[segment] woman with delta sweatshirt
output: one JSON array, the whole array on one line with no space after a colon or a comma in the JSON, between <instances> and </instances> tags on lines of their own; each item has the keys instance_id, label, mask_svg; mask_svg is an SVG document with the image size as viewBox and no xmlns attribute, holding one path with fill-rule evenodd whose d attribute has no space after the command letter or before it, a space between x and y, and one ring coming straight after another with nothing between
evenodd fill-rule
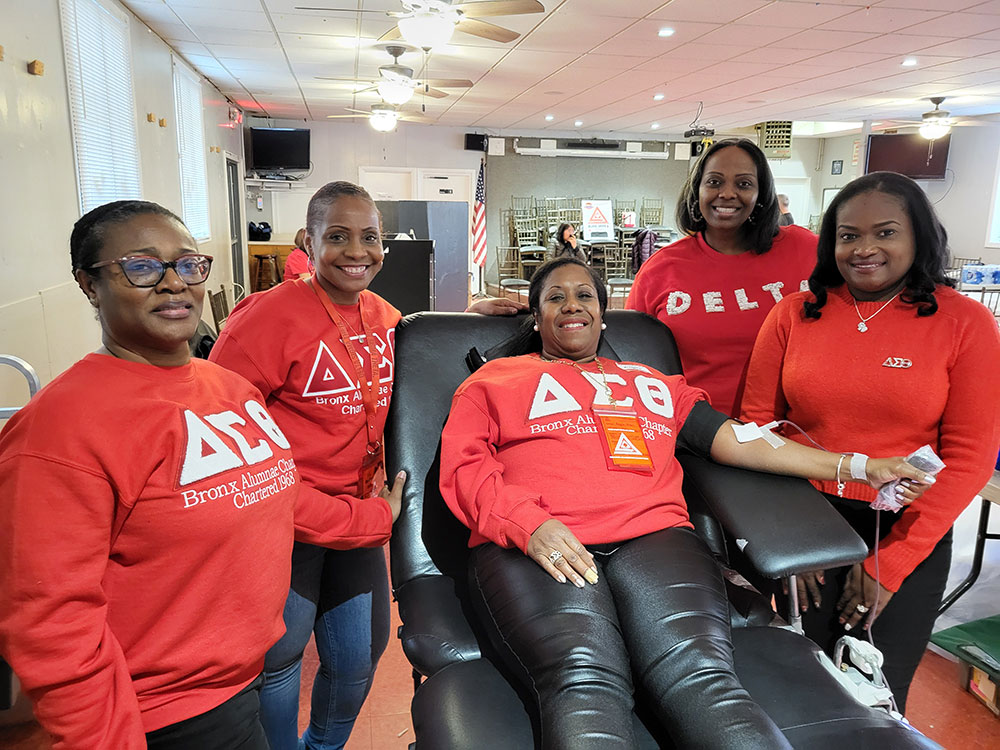
<instances>
[{"instance_id":1,"label":"woman with delta sweatshirt","mask_svg":"<svg viewBox=\"0 0 1000 750\"><path fill-rule=\"evenodd\" d=\"M70 244L75 278L98 313L104 345L51 382L8 422L0 436L0 524L9 532L0 550L0 653L10 663L57 748L255 750L267 748L258 714L258 695L265 651L282 634L281 608L286 592L295 517L298 535L320 544L349 537L360 543L373 538L391 515L390 509L304 504L289 443L264 407L260 391L225 369L190 357L188 343L199 322L211 262L176 216L154 203L124 200L94 209L76 222Z\"/></svg>"},{"instance_id":2,"label":"woman with delta sweatshirt","mask_svg":"<svg viewBox=\"0 0 1000 750\"><path fill-rule=\"evenodd\" d=\"M881 171L855 180L839 192L824 217L819 239L818 264L809 281L810 291L788 296L771 311L757 339L748 374L742 417L762 423L781 418L794 422L827 450L845 451L862 439L879 452L907 454L928 443L947 465L923 497L897 514L869 509L876 492L856 484L844 489L829 481L815 483L872 548L869 558L852 568L800 575L800 600L806 634L828 649L845 630L871 626L875 644L885 655L883 671L903 712L910 682L927 644L951 566L951 524L989 479L1000 437L1000 338L995 320L985 306L956 292L944 273L948 255L946 234L921 188L908 177ZM789 438L803 443L807 439L793 429L785 429Z\"/></svg>"},{"instance_id":3,"label":"woman with delta sweatshirt","mask_svg":"<svg viewBox=\"0 0 1000 750\"><path fill-rule=\"evenodd\" d=\"M542 749L635 748L632 721L633 675L656 701L653 709L679 747L772 749L791 747L778 728L751 699L733 671L728 611L721 575L706 545L692 530L681 491L682 471L674 456L676 444L726 464L801 476L850 478L840 456L790 443L773 450L765 441L738 442L729 419L705 403L705 392L641 364L608 360L597 356L608 295L598 274L573 258L558 258L540 267L533 276L528 300L536 334L527 329L515 355L487 362L457 389L441 440L441 494L451 510L471 531L470 583L486 610L479 619L537 704ZM895 477L925 478L925 474L898 458L868 460L865 480L877 486ZM923 483L904 490L908 499L920 494Z\"/></svg>"},{"instance_id":4,"label":"woman with delta sweatshirt","mask_svg":"<svg viewBox=\"0 0 1000 750\"><path fill-rule=\"evenodd\" d=\"M700 157L681 193L676 212L678 227L688 235L655 253L640 267L625 307L652 315L672 329L687 380L708 393L714 407L731 416L738 413L746 369L755 337L769 310L785 295L802 289L815 263L816 236L800 226L778 227L779 210L772 176L764 154L751 141L730 139L718 141Z\"/></svg>"}]
</instances>

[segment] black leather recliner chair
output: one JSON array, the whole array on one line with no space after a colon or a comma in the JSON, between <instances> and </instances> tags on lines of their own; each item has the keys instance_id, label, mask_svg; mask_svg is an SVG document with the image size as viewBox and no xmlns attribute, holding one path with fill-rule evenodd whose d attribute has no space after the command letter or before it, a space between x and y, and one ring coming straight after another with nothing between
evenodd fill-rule
<instances>
[{"instance_id":1,"label":"black leather recliner chair","mask_svg":"<svg viewBox=\"0 0 1000 750\"><path fill-rule=\"evenodd\" d=\"M416 690L411 709L418 750L525 750L535 747L533 708L506 678L504 664L492 654L488 639L478 629L467 590L467 529L452 516L439 494L440 436L455 388L470 374L465 356L474 347L483 352L510 337L521 320L465 314L419 313L405 318L396 330L394 395L387 425L387 468L390 476L401 469L408 471L402 510L390 543L392 585L402 623L399 632L405 654L413 666ZM744 685L797 748L812 750L934 748L938 746L890 716L855 701L831 673L833 666L812 642L782 625L761 596L730 584L736 669ZM715 519L735 538L746 541L742 552L769 579L863 560L866 545L806 481L720 466L693 456L683 457L686 497L693 520L723 564L727 560L724 538ZM601 355L645 363L667 374L680 372L680 364L670 331L658 321L636 312L610 311ZM640 692L636 697L636 726L641 748L674 747L664 729L646 717Z\"/></svg>"}]
</instances>

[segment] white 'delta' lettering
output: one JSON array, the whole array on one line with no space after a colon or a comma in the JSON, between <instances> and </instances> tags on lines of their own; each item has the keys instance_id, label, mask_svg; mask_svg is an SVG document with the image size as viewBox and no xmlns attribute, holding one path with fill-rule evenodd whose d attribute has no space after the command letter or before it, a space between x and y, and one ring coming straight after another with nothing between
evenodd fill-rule
<instances>
[{"instance_id":1,"label":"white 'delta' lettering","mask_svg":"<svg viewBox=\"0 0 1000 750\"><path fill-rule=\"evenodd\" d=\"M726 312L722 302L722 296L721 292L715 291L711 291L703 294L703 300L706 312L706 313L719 312Z\"/></svg>"},{"instance_id":2,"label":"white 'delta' lettering","mask_svg":"<svg viewBox=\"0 0 1000 750\"><path fill-rule=\"evenodd\" d=\"M610 406L612 403L609 397L608 389L604 387L604 382L601 375L589 372L583 372L585 377L595 389L595 397L593 402L595 406ZM624 386L626 382L622 376L611 373L604 376L609 387L612 383ZM617 405L626 408L630 407L634 401L630 396L622 399L616 399Z\"/></svg>"},{"instance_id":3,"label":"white 'delta' lettering","mask_svg":"<svg viewBox=\"0 0 1000 750\"><path fill-rule=\"evenodd\" d=\"M210 425L229 437L235 442L243 457L246 464L251 465L265 460L273 456L273 451L267 442L262 439L255 446L251 446L244 436L240 432L233 428L233 425L245 426L246 421L234 412L226 411L204 417Z\"/></svg>"},{"instance_id":4,"label":"white 'delta' lettering","mask_svg":"<svg viewBox=\"0 0 1000 750\"><path fill-rule=\"evenodd\" d=\"M190 410L184 410L187 435L187 444L179 481L181 487L243 465L241 460L206 423ZM212 451L206 454L205 450L206 446Z\"/></svg>"},{"instance_id":5,"label":"white 'delta' lettering","mask_svg":"<svg viewBox=\"0 0 1000 750\"><path fill-rule=\"evenodd\" d=\"M739 309L742 311L758 308L760 303L756 301L749 301L746 291L742 288L734 290L734 292Z\"/></svg>"},{"instance_id":6,"label":"white 'delta' lettering","mask_svg":"<svg viewBox=\"0 0 1000 750\"><path fill-rule=\"evenodd\" d=\"M286 450L290 448L290 443L273 419L263 406L254 400L249 400L243 405L247 413L256 424L262 429L265 434L281 448Z\"/></svg>"},{"instance_id":7,"label":"white 'delta' lettering","mask_svg":"<svg viewBox=\"0 0 1000 750\"><path fill-rule=\"evenodd\" d=\"M772 295L776 303L781 301L782 297L781 290L784 286L783 282L778 281L761 286L762 290L769 291Z\"/></svg>"},{"instance_id":8,"label":"white 'delta' lettering","mask_svg":"<svg viewBox=\"0 0 1000 750\"><path fill-rule=\"evenodd\" d=\"M674 291L669 294L665 307L666 311L668 315L678 315L683 313L690 308L691 300L691 296L683 291Z\"/></svg>"},{"instance_id":9,"label":"white 'delta' lettering","mask_svg":"<svg viewBox=\"0 0 1000 750\"><path fill-rule=\"evenodd\" d=\"M666 384L657 379L639 375L634 382L641 401L648 410L665 418L671 418L675 415L671 394Z\"/></svg>"},{"instance_id":10,"label":"white 'delta' lettering","mask_svg":"<svg viewBox=\"0 0 1000 750\"><path fill-rule=\"evenodd\" d=\"M534 396L528 418L530 420L565 412L581 410L581 406L565 388L549 373L542 373Z\"/></svg>"}]
</instances>

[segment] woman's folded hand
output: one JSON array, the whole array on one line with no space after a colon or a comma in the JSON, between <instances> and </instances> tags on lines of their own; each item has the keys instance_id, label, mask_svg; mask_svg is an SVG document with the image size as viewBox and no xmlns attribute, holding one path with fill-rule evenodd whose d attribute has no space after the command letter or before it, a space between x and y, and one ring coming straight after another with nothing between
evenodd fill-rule
<instances>
[{"instance_id":1,"label":"woman's folded hand","mask_svg":"<svg viewBox=\"0 0 1000 750\"><path fill-rule=\"evenodd\" d=\"M555 519L550 519L541 524L532 534L527 545L526 554L534 560L561 584L569 580L582 589L586 581L596 585L598 581L598 575L593 556L579 541L566 525Z\"/></svg>"},{"instance_id":2,"label":"woman's folded hand","mask_svg":"<svg viewBox=\"0 0 1000 750\"><path fill-rule=\"evenodd\" d=\"M910 504L936 482L934 477L906 462L904 457L893 457L881 459L867 459L866 472L868 483L873 487L878 488L891 481L898 479L902 480L897 491L898 499L905 505Z\"/></svg>"}]
</instances>

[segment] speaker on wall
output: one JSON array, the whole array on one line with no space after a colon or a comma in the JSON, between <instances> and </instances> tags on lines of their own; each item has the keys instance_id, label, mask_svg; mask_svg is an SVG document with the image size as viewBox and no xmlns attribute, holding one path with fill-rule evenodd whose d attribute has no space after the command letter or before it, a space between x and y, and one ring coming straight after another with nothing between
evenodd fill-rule
<instances>
[{"instance_id":1,"label":"speaker on wall","mask_svg":"<svg viewBox=\"0 0 1000 750\"><path fill-rule=\"evenodd\" d=\"M465 136L465 150L485 152L487 148L488 138L485 134L466 133Z\"/></svg>"}]
</instances>

